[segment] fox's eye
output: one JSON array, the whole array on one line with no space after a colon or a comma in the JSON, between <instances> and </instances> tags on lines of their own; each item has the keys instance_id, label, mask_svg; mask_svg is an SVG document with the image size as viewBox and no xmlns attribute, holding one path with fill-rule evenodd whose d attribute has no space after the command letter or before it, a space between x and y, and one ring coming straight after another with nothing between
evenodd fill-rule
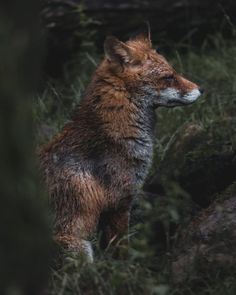
<instances>
[{"instance_id":1,"label":"fox's eye","mask_svg":"<svg viewBox=\"0 0 236 295\"><path fill-rule=\"evenodd\" d=\"M138 66L141 65L141 61L139 60L134 60L130 63L134 66Z\"/></svg>"},{"instance_id":2,"label":"fox's eye","mask_svg":"<svg viewBox=\"0 0 236 295\"><path fill-rule=\"evenodd\" d=\"M175 81L175 76L173 75L167 75L162 78L163 80L171 82L171 81Z\"/></svg>"}]
</instances>

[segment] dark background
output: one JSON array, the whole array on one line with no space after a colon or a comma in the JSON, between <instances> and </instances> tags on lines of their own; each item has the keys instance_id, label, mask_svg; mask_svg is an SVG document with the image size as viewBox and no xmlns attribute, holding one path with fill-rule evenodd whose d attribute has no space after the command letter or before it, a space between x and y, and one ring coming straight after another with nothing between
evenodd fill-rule
<instances>
[{"instance_id":1,"label":"dark background","mask_svg":"<svg viewBox=\"0 0 236 295\"><path fill-rule=\"evenodd\" d=\"M166 53L173 53L176 49L183 54L192 50L199 52L206 45L210 53L214 43L209 36L223 35L225 40L234 41L235 33L236 1L190 0L106 1L88 0L84 1L64 0L37 1L28 0L0 2L0 180L0 194L1 198L0 213L0 294L12 295L16 294L59 294L58 288L51 293L45 291L49 275L51 251L51 231L46 194L43 189L38 172L36 151L40 136L44 136L43 141L55 131L41 126L42 121L50 125L52 120L57 121L58 127L65 118L59 113L61 107L66 112L78 102L67 96L68 86L84 73L87 77L81 80L86 84L89 79L91 70L84 66L86 55L94 62L92 69L103 53L103 43L105 36L112 34L124 40L137 32L147 30L147 21L150 25L154 45ZM214 183L218 182L222 190L234 180L235 154L230 150L225 166L221 164L223 158L217 157L219 165L211 170L228 169L229 177L225 183L222 177L224 172L211 180L210 185L215 189ZM203 180L190 189L197 200L200 192L195 189L205 187L207 182ZM40 95L40 110L50 103L49 111L45 111L43 120L35 104ZM157 192L159 185L154 182L151 187L153 193ZM57 84L63 88L62 95L57 93ZM200 172L207 172L204 165L207 161L203 162ZM222 132L230 129L227 123ZM69 285L70 294L75 294ZM49 92L48 85L53 85ZM92 271L91 278L96 277ZM227 77L231 82L233 77ZM37 134L39 126L41 131ZM181 182L185 183L186 177Z\"/></svg>"},{"instance_id":2,"label":"dark background","mask_svg":"<svg viewBox=\"0 0 236 295\"><path fill-rule=\"evenodd\" d=\"M59 77L62 72L62 63L64 63L77 54L80 49L81 43L81 37L80 32L86 29L88 36L91 36L97 51L101 53L103 49L103 41L107 35L114 35L125 40L135 33L147 30L147 22L150 24L153 43L167 51L173 50L173 44L178 45L182 45L183 49L190 46L200 46L209 34L215 34L221 32L226 37L231 37L232 31L230 22L234 20L236 13L236 2L232 0L223 1L205 0L183 0L175 1L171 0L145 1L100 1L56 0L42 1L42 12L41 14L43 25L45 29L47 53L46 62L46 71L53 76ZM87 18L85 22L83 17L77 9L77 5L82 3Z\"/></svg>"}]
</instances>

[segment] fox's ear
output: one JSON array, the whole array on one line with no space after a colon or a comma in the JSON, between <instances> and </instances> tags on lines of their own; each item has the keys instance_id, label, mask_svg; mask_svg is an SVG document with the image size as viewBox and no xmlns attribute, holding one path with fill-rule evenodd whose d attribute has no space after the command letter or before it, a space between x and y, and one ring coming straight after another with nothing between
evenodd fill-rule
<instances>
[{"instance_id":1,"label":"fox's ear","mask_svg":"<svg viewBox=\"0 0 236 295\"><path fill-rule=\"evenodd\" d=\"M147 33L148 32L144 32L140 33L139 35L137 35L136 39L146 43L149 47L152 47L152 43L151 38L149 32Z\"/></svg>"},{"instance_id":2,"label":"fox's ear","mask_svg":"<svg viewBox=\"0 0 236 295\"><path fill-rule=\"evenodd\" d=\"M152 47L151 34L151 30L149 22L146 22L145 24L145 28L142 28L142 30L135 34L131 39L135 40L140 41L147 44L147 46L151 48Z\"/></svg>"},{"instance_id":3,"label":"fox's ear","mask_svg":"<svg viewBox=\"0 0 236 295\"><path fill-rule=\"evenodd\" d=\"M131 50L126 44L119 40L115 37L111 36L108 36L105 41L104 44L104 48L105 54L108 59L108 60L113 61L120 63L127 63L132 59L131 54Z\"/></svg>"},{"instance_id":4,"label":"fox's ear","mask_svg":"<svg viewBox=\"0 0 236 295\"><path fill-rule=\"evenodd\" d=\"M140 33L133 38L133 40L141 41L141 42L146 44L148 48L149 47L151 48L152 46L152 42L149 35L146 34L146 32L141 32L143 33Z\"/></svg>"}]
</instances>

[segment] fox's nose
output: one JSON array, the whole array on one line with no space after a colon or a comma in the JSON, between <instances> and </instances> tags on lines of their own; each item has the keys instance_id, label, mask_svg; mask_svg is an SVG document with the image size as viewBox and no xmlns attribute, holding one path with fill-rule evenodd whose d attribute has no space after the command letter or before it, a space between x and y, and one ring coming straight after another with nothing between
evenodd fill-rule
<instances>
[{"instance_id":1,"label":"fox's nose","mask_svg":"<svg viewBox=\"0 0 236 295\"><path fill-rule=\"evenodd\" d=\"M206 91L202 88L199 88L199 92L202 94Z\"/></svg>"}]
</instances>

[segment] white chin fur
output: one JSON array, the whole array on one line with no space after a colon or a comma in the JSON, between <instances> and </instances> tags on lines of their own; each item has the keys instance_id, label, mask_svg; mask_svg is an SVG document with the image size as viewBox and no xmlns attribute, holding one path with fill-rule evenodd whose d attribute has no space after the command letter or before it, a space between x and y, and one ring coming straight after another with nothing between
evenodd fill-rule
<instances>
[{"instance_id":1,"label":"white chin fur","mask_svg":"<svg viewBox=\"0 0 236 295\"><path fill-rule=\"evenodd\" d=\"M197 99L201 94L199 90L197 89L195 89L189 92L183 96L181 96L180 92L174 88L168 88L164 90L161 90L159 94L160 100L160 105L167 106L176 106L184 104L188 104L192 103L197 100Z\"/></svg>"},{"instance_id":2,"label":"white chin fur","mask_svg":"<svg viewBox=\"0 0 236 295\"><path fill-rule=\"evenodd\" d=\"M192 102L196 101L197 99L201 94L199 90L197 89L195 89L191 91L187 94L183 96L183 99L191 103Z\"/></svg>"}]
</instances>

